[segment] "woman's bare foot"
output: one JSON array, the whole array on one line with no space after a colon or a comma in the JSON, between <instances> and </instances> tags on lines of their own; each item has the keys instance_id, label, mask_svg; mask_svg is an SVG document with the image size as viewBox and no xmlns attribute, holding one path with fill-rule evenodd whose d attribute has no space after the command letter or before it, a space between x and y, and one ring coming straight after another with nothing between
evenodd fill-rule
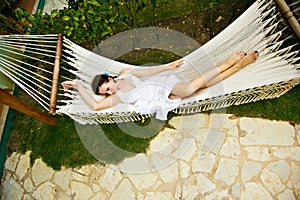
<instances>
[{"instance_id":1,"label":"woman's bare foot","mask_svg":"<svg viewBox=\"0 0 300 200\"><path fill-rule=\"evenodd\" d=\"M240 52L237 52L228 58L225 62L230 65L233 65L240 60L245 56L248 55L244 52L238 51Z\"/></svg>"},{"instance_id":2,"label":"woman's bare foot","mask_svg":"<svg viewBox=\"0 0 300 200\"><path fill-rule=\"evenodd\" d=\"M219 71L221 72L227 69L235 64L248 54L245 53L240 51L235 53L234 54L225 60L219 67Z\"/></svg>"},{"instance_id":3,"label":"woman's bare foot","mask_svg":"<svg viewBox=\"0 0 300 200\"><path fill-rule=\"evenodd\" d=\"M254 62L258 59L259 55L258 51L253 51L251 52L238 61L233 67L236 67L240 69Z\"/></svg>"}]
</instances>

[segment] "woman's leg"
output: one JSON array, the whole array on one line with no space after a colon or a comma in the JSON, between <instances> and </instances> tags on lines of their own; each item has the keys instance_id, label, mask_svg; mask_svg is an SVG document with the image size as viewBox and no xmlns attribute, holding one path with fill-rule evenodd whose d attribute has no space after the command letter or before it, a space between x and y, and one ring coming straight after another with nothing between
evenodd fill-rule
<instances>
[{"instance_id":1,"label":"woman's leg","mask_svg":"<svg viewBox=\"0 0 300 200\"><path fill-rule=\"evenodd\" d=\"M220 74L220 75L215 77L209 81L208 80L207 87L209 87L217 83L218 83L223 80L235 73L247 65L253 62L257 59L259 55L257 51L253 51L243 58L238 62L231 67L221 73Z\"/></svg>"},{"instance_id":2,"label":"woman's leg","mask_svg":"<svg viewBox=\"0 0 300 200\"><path fill-rule=\"evenodd\" d=\"M258 56L258 52L254 51L247 55L242 52L238 52L233 55L229 58L223 63L216 68L211 70L206 73L195 78L188 83L180 82L176 84L173 88L171 93L170 98L174 99L175 98L183 98L188 96L192 94L198 90L201 89L208 87L217 83L223 80L245 66L256 60Z\"/></svg>"}]
</instances>

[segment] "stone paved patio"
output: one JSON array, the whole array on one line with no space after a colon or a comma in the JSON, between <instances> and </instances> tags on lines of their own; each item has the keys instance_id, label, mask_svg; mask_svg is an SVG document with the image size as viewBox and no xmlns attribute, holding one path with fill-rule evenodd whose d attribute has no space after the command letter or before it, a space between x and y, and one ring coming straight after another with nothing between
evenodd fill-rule
<instances>
[{"instance_id":1,"label":"stone paved patio","mask_svg":"<svg viewBox=\"0 0 300 200\"><path fill-rule=\"evenodd\" d=\"M55 171L49 167L40 159L36 160L34 165L30 168L30 151L23 155L14 152L7 160L5 166L5 171L2 182L2 192L1 199L74 199L78 200L115 199L160 200L183 199L187 200L198 199L229 199L254 200L263 199L295 200L300 198L300 125L293 126L286 122L247 118L236 118L230 115L214 114L210 115L204 114L198 114L189 116L172 118L171 124L175 129L166 128L151 142L148 152L125 160L120 165L90 165L75 169L63 169L59 171Z\"/></svg>"}]
</instances>

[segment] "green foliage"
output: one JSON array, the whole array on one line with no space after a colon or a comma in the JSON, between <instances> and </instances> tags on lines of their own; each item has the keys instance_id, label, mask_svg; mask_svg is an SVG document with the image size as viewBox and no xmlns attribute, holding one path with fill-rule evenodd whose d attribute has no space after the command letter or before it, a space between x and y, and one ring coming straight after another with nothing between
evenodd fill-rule
<instances>
[{"instance_id":1,"label":"green foliage","mask_svg":"<svg viewBox=\"0 0 300 200\"><path fill-rule=\"evenodd\" d=\"M209 8L212 9L213 9L214 5L219 4L219 0L210 0L209 4Z\"/></svg>"},{"instance_id":2,"label":"green foliage","mask_svg":"<svg viewBox=\"0 0 300 200\"><path fill-rule=\"evenodd\" d=\"M31 16L28 12L18 8L15 11L17 27L25 34L38 34L61 33L74 42L86 47L93 47L99 43L99 41L112 34L125 29L129 29L151 24L171 16L175 17L188 14L186 12L202 6L204 10L207 9L218 2L217 0L204 1L199 4L198 1L186 1L176 0L174 1L164 0L83 0L73 0L69 2L69 8L61 10L53 10L50 14L39 12L35 15ZM182 13L183 6L185 11Z\"/></svg>"},{"instance_id":3,"label":"green foliage","mask_svg":"<svg viewBox=\"0 0 300 200\"><path fill-rule=\"evenodd\" d=\"M16 7L18 2L20 1L18 0L4 0L0 5L0 9L1 13L7 12L5 13L9 12Z\"/></svg>"},{"instance_id":4,"label":"green foliage","mask_svg":"<svg viewBox=\"0 0 300 200\"><path fill-rule=\"evenodd\" d=\"M30 16L27 11L23 11L21 8L16 9L17 22L21 27L25 34L38 34L61 33L66 36L71 40L76 43L82 44L83 42L95 46L99 38L112 34L116 27L118 23L119 15L116 11L116 9L112 6L110 2L104 2L100 4L97 0L85 0L79 2L75 10L74 8L59 10L54 10L49 14L39 11L37 15Z\"/></svg>"},{"instance_id":5,"label":"green foliage","mask_svg":"<svg viewBox=\"0 0 300 200\"><path fill-rule=\"evenodd\" d=\"M14 10L16 9L18 1L20 0L4 0L4 2L1 2L0 7L0 34L16 33L20 33L18 27L15 26L15 19Z\"/></svg>"}]
</instances>

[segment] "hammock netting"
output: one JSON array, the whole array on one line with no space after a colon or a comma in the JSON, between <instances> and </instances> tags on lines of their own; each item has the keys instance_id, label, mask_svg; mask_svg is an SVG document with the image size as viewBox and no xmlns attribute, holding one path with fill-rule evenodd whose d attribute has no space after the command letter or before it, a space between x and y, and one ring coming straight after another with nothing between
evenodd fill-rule
<instances>
[{"instance_id":1,"label":"hammock netting","mask_svg":"<svg viewBox=\"0 0 300 200\"><path fill-rule=\"evenodd\" d=\"M204 72L220 64L229 56L238 51L249 52L253 50L259 50L259 59L221 82L206 89L201 90L194 95L182 100L180 106L171 111L180 114L189 114L262 100L281 96L300 82L299 41L293 37L292 33L273 1L263 0L258 0L251 6L237 19L218 35L202 46L184 57L184 64L176 73L187 81ZM0 35L0 72L11 79L38 102L45 110L49 109L52 78L57 40L57 35ZM83 48L64 37L59 82L67 80L79 79L87 90L93 95L91 88L91 82L95 75L105 71L116 76L123 68L138 68L143 66L136 66L119 62L92 52ZM56 113L68 115L76 121L83 124L106 123L116 123L139 120L152 116L152 114L141 115L133 105L119 104L111 108L99 111L93 111L84 102L76 90L65 92L59 87ZM292 4L289 8L300 8L299 1ZM94 96L100 100L102 96ZM295 13L300 11L296 9Z\"/></svg>"}]
</instances>

